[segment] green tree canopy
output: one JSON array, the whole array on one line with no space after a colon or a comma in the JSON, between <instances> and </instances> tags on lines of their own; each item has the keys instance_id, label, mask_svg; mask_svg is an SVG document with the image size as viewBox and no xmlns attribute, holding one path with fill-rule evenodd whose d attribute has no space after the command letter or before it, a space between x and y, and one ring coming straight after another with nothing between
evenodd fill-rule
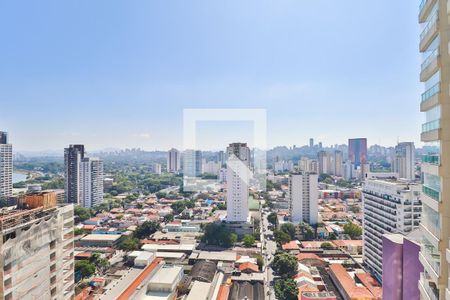
<instances>
[{"instance_id":1,"label":"green tree canopy","mask_svg":"<svg viewBox=\"0 0 450 300\"><path fill-rule=\"evenodd\" d=\"M276 254L272 263L272 269L273 269L275 273L283 278L290 278L293 276L297 274L298 267L298 263L297 258L293 255L285 252L281 252L281 253Z\"/></svg>"},{"instance_id":2,"label":"green tree canopy","mask_svg":"<svg viewBox=\"0 0 450 300\"><path fill-rule=\"evenodd\" d=\"M269 222L274 225L277 225L278 220L277 219L277 214L273 212L271 213L267 216L268 222Z\"/></svg>"},{"instance_id":3,"label":"green tree canopy","mask_svg":"<svg viewBox=\"0 0 450 300\"><path fill-rule=\"evenodd\" d=\"M291 240L290 235L280 230L274 230L274 238L276 242L280 244L284 244L290 242Z\"/></svg>"},{"instance_id":4,"label":"green tree canopy","mask_svg":"<svg viewBox=\"0 0 450 300\"><path fill-rule=\"evenodd\" d=\"M281 225L280 230L284 232L289 235L291 240L295 239L295 226L293 224L289 223L285 223Z\"/></svg>"},{"instance_id":5,"label":"green tree canopy","mask_svg":"<svg viewBox=\"0 0 450 300\"><path fill-rule=\"evenodd\" d=\"M95 273L96 267L95 269L95 265L91 263L87 260L80 260L75 263L75 272L81 272L81 276L84 278L88 277Z\"/></svg>"},{"instance_id":6,"label":"green tree canopy","mask_svg":"<svg viewBox=\"0 0 450 300\"><path fill-rule=\"evenodd\" d=\"M215 245L225 247L230 247L237 242L237 235L233 232L228 229L224 224L217 224L211 223L213 224L207 224L204 228L204 234L201 241L209 245Z\"/></svg>"},{"instance_id":7,"label":"green tree canopy","mask_svg":"<svg viewBox=\"0 0 450 300\"><path fill-rule=\"evenodd\" d=\"M155 222L146 221L141 225L137 227L133 234L135 238L142 239L147 238L152 234L159 230L160 230L160 224Z\"/></svg>"},{"instance_id":8,"label":"green tree canopy","mask_svg":"<svg viewBox=\"0 0 450 300\"><path fill-rule=\"evenodd\" d=\"M92 210L90 208L86 208L77 206L74 209L74 215L78 217L79 221L83 222L84 221L90 218L91 218L92 214Z\"/></svg>"},{"instance_id":9,"label":"green tree canopy","mask_svg":"<svg viewBox=\"0 0 450 300\"><path fill-rule=\"evenodd\" d=\"M137 238L133 238L127 237L121 241L118 247L119 247L119 249L126 251L130 251L137 250L139 245L139 241Z\"/></svg>"},{"instance_id":10,"label":"green tree canopy","mask_svg":"<svg viewBox=\"0 0 450 300\"><path fill-rule=\"evenodd\" d=\"M328 242L325 242L321 244L320 248L326 250L334 249L334 248L333 244L332 244Z\"/></svg>"},{"instance_id":11,"label":"green tree canopy","mask_svg":"<svg viewBox=\"0 0 450 300\"><path fill-rule=\"evenodd\" d=\"M298 289L295 281L294 280L289 278L290 279L285 279L277 280L274 287L275 291L276 298L280 300L297 300L298 298Z\"/></svg>"},{"instance_id":12,"label":"green tree canopy","mask_svg":"<svg viewBox=\"0 0 450 300\"><path fill-rule=\"evenodd\" d=\"M362 228L359 226L353 223L350 222L345 225L344 226L344 233L349 235L352 239L359 237L362 235Z\"/></svg>"},{"instance_id":13,"label":"green tree canopy","mask_svg":"<svg viewBox=\"0 0 450 300\"><path fill-rule=\"evenodd\" d=\"M245 234L247 235L244 235L243 239L243 243L245 247L252 247L254 245L255 241L255 239L253 235Z\"/></svg>"}]
</instances>

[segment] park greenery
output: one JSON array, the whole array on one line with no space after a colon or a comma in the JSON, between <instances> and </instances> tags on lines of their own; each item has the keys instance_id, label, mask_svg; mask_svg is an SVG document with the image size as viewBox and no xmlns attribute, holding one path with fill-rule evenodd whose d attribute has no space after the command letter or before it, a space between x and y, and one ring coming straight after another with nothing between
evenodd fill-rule
<instances>
[{"instance_id":1,"label":"park greenery","mask_svg":"<svg viewBox=\"0 0 450 300\"><path fill-rule=\"evenodd\" d=\"M242 241L245 247L252 247L254 245L255 241L255 237L252 235L247 234L243 237Z\"/></svg>"}]
</instances>

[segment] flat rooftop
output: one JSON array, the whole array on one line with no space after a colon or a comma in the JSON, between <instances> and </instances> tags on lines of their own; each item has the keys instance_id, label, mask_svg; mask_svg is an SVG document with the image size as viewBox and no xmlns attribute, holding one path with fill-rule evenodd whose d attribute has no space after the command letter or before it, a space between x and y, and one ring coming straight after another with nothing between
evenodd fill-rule
<instances>
[{"instance_id":1,"label":"flat rooftop","mask_svg":"<svg viewBox=\"0 0 450 300\"><path fill-rule=\"evenodd\" d=\"M90 234L80 239L83 241L115 241L119 239L123 235L117 234Z\"/></svg>"},{"instance_id":2,"label":"flat rooftop","mask_svg":"<svg viewBox=\"0 0 450 300\"><path fill-rule=\"evenodd\" d=\"M171 284L175 281L179 274L183 271L183 267L181 266L163 266L162 268L158 270L156 274L150 279L149 284Z\"/></svg>"}]
</instances>

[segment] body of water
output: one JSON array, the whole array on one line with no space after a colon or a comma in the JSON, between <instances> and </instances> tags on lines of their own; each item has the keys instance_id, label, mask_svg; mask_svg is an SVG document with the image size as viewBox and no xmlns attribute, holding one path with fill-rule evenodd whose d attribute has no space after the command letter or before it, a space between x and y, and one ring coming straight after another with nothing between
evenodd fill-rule
<instances>
[{"instance_id":1,"label":"body of water","mask_svg":"<svg viewBox=\"0 0 450 300\"><path fill-rule=\"evenodd\" d=\"M12 179L13 183L22 182L20 181L25 181L27 177L27 175L25 174L17 173L13 173L13 177Z\"/></svg>"}]
</instances>

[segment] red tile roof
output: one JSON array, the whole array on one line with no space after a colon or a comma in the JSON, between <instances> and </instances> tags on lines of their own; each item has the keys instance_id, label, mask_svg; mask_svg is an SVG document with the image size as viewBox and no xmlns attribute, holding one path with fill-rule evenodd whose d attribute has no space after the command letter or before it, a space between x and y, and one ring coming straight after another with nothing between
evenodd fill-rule
<instances>
[{"instance_id":1,"label":"red tile roof","mask_svg":"<svg viewBox=\"0 0 450 300\"><path fill-rule=\"evenodd\" d=\"M225 284L222 284L220 287L216 300L227 300L229 295L230 290L230 286Z\"/></svg>"},{"instance_id":2,"label":"red tile roof","mask_svg":"<svg viewBox=\"0 0 450 300\"><path fill-rule=\"evenodd\" d=\"M356 273L357 278L361 281L361 282L376 298L381 300L382 298L382 288L375 278L373 277L368 273Z\"/></svg>"},{"instance_id":3,"label":"red tile roof","mask_svg":"<svg viewBox=\"0 0 450 300\"><path fill-rule=\"evenodd\" d=\"M346 293L350 299L356 299L373 300L375 299L371 292L365 287L356 285L355 281L341 264L330 264L330 271L335 277Z\"/></svg>"},{"instance_id":4,"label":"red tile roof","mask_svg":"<svg viewBox=\"0 0 450 300\"><path fill-rule=\"evenodd\" d=\"M283 244L282 247L283 250L298 250L299 248L298 243L297 245L296 241L290 241L290 242Z\"/></svg>"},{"instance_id":5,"label":"red tile roof","mask_svg":"<svg viewBox=\"0 0 450 300\"><path fill-rule=\"evenodd\" d=\"M307 259L316 259L322 261L324 260L317 255L313 253L299 253L301 254L297 254L296 256L299 262L300 261Z\"/></svg>"},{"instance_id":6,"label":"red tile roof","mask_svg":"<svg viewBox=\"0 0 450 300\"><path fill-rule=\"evenodd\" d=\"M361 240L336 240L332 241L337 247L346 247L350 246L355 247L362 247L363 245L363 241Z\"/></svg>"},{"instance_id":7,"label":"red tile roof","mask_svg":"<svg viewBox=\"0 0 450 300\"><path fill-rule=\"evenodd\" d=\"M245 270L250 270L254 272L259 272L259 268L258 266L254 264L249 262L246 262L242 264L239 267L239 269L241 272Z\"/></svg>"}]
</instances>

